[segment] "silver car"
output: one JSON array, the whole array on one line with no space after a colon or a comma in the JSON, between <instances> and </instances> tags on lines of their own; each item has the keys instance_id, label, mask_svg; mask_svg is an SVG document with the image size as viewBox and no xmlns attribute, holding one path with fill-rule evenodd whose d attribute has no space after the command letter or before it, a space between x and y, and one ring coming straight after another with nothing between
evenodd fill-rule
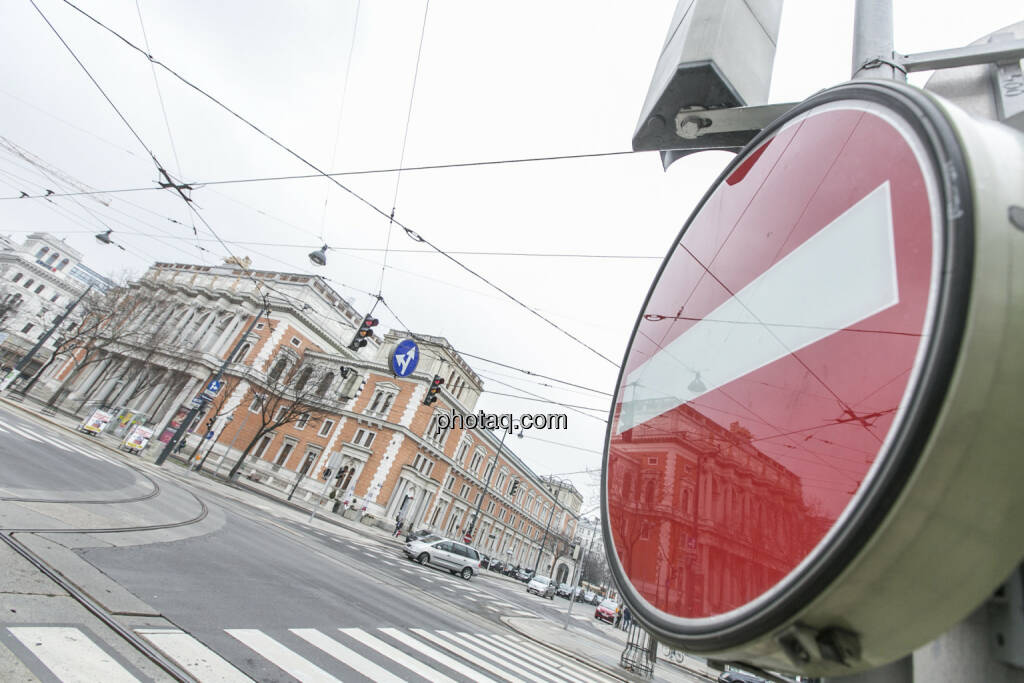
<instances>
[{"instance_id":1,"label":"silver car","mask_svg":"<svg viewBox=\"0 0 1024 683\"><path fill-rule=\"evenodd\" d=\"M447 539L441 539L429 536L424 539L408 542L404 549L406 556L422 564L429 564L448 569L451 573L460 575L464 579L469 580L479 569L481 556L476 550L466 545Z\"/></svg>"}]
</instances>

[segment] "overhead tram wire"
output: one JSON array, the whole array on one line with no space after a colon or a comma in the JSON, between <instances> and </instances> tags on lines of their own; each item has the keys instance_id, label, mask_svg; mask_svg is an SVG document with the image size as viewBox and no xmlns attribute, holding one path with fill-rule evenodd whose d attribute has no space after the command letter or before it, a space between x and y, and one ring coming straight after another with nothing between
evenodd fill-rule
<instances>
[{"instance_id":1,"label":"overhead tram wire","mask_svg":"<svg viewBox=\"0 0 1024 683\"><path fill-rule=\"evenodd\" d=\"M157 167L158 171L168 180L168 185L163 189L174 189L184 201L192 214L199 219L211 234L217 239L221 246L231 257L240 262L236 255L231 251L209 223L196 209L190 198L185 195L182 186L173 184L169 175L152 150L138 134L127 119L110 98L61 35L36 4L34 0L29 1L57 37L61 43L101 93L119 117L129 129ZM265 308L267 300L265 293L260 291L264 284L247 269L243 269L243 273L253 282L257 290L262 296ZM142 51L134 46L136 50Z\"/></svg>"},{"instance_id":2,"label":"overhead tram wire","mask_svg":"<svg viewBox=\"0 0 1024 683\"><path fill-rule=\"evenodd\" d=\"M349 82L349 78L357 33L359 17L361 6L361 0L357 0L348 53L346 60L344 76L337 123L335 129L335 136L331 159L331 167L335 164L338 146L340 138ZM325 188L325 198L321 216L320 244L325 244L326 218L331 187L329 183Z\"/></svg>"},{"instance_id":3,"label":"overhead tram wire","mask_svg":"<svg viewBox=\"0 0 1024 683\"><path fill-rule=\"evenodd\" d=\"M619 364L519 299L506 290L463 263L403 223L390 217L388 213L381 209L364 197L329 175L304 157L285 145L213 96L149 54L116 31L107 26L68 0L63 1L91 21L116 37L128 46L171 74L181 82L210 100L234 117L322 176L329 179L352 197L380 215L393 220L394 224L403 229L409 238L428 246L468 273L501 293L507 298L613 366L617 368Z\"/></svg>"},{"instance_id":4,"label":"overhead tram wire","mask_svg":"<svg viewBox=\"0 0 1024 683\"><path fill-rule=\"evenodd\" d=\"M173 134L172 133L166 108L155 67L151 62L150 66L156 92L175 163L175 169L178 177L182 177L182 169ZM142 33L147 53L151 53L151 50L141 11L141 5L140 0L135 0L135 3ZM191 225L194 236L198 241L198 233L195 227L194 220L191 220ZM205 257L202 257L204 262L205 265ZM201 253L205 250L199 249Z\"/></svg>"},{"instance_id":5,"label":"overhead tram wire","mask_svg":"<svg viewBox=\"0 0 1024 683\"><path fill-rule=\"evenodd\" d=\"M305 174L198 181L194 181L189 184L196 188L209 186L310 179L343 177L404 172L403 173L422 171L528 163L622 156L648 153L643 150L638 151L628 150L626 151L587 153L538 157L433 164L400 168L366 169L362 170L333 172L321 174ZM104 190L83 191L69 194L83 195L124 193L163 190L161 187L147 186ZM0 197L0 200L25 199L25 197ZM29 200L42 197L30 196Z\"/></svg>"},{"instance_id":6,"label":"overhead tram wire","mask_svg":"<svg viewBox=\"0 0 1024 683\"><path fill-rule=\"evenodd\" d=\"M412 82L398 165L399 169L396 174L392 205L386 235L383 261L381 267L378 289L378 297L382 297L383 286L389 253L391 237L397 205L402 174L401 170L404 165L409 131L414 103L416 90L429 10L429 0L425 0L425 5Z\"/></svg>"}]
</instances>

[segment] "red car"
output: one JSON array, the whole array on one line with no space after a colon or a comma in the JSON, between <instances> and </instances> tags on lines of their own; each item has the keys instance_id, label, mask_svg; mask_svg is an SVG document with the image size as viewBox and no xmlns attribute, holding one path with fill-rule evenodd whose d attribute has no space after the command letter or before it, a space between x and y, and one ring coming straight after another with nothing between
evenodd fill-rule
<instances>
[{"instance_id":1,"label":"red car","mask_svg":"<svg viewBox=\"0 0 1024 683\"><path fill-rule=\"evenodd\" d=\"M617 603L613 600L607 599L601 602L597 607L595 611L595 618L611 624L615 623L617 613L619 608Z\"/></svg>"}]
</instances>

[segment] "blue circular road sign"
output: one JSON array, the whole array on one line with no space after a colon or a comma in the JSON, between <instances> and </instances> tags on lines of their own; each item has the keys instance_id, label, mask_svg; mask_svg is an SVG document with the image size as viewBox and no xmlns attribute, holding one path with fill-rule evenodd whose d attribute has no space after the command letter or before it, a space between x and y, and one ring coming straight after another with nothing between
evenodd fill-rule
<instances>
[{"instance_id":1,"label":"blue circular road sign","mask_svg":"<svg viewBox=\"0 0 1024 683\"><path fill-rule=\"evenodd\" d=\"M396 346L391 358L391 367L396 377L405 377L411 375L416 369L419 359L419 350L417 344L411 339L405 339Z\"/></svg>"}]
</instances>

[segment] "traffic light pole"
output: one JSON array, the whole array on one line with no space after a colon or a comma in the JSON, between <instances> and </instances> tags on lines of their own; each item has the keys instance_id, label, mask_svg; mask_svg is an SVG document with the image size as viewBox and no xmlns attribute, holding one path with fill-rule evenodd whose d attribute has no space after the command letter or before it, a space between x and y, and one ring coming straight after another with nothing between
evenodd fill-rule
<instances>
[{"instance_id":1,"label":"traffic light pole","mask_svg":"<svg viewBox=\"0 0 1024 683\"><path fill-rule=\"evenodd\" d=\"M191 426L201 407L207 400L200 393L200 404L192 407L174 434L155 461L155 465L162 466ZM254 317L249 326L236 343L232 350L225 358L213 379L210 383L219 382L228 365L235 356L247 337L255 327L260 318L270 312L265 306Z\"/></svg>"},{"instance_id":2,"label":"traffic light pole","mask_svg":"<svg viewBox=\"0 0 1024 683\"><path fill-rule=\"evenodd\" d=\"M896 79L898 73L906 73L897 69L893 45L893 0L856 0L855 7L852 64L852 78L857 79L865 78L882 79Z\"/></svg>"},{"instance_id":3,"label":"traffic light pole","mask_svg":"<svg viewBox=\"0 0 1024 683\"><path fill-rule=\"evenodd\" d=\"M580 559L577 569L576 576L569 600L569 606L567 610L565 622L563 629L568 630L573 607L576 600L576 590L582 579L582 574L587 557L592 547L594 539L594 535L592 535L587 549Z\"/></svg>"}]
</instances>

